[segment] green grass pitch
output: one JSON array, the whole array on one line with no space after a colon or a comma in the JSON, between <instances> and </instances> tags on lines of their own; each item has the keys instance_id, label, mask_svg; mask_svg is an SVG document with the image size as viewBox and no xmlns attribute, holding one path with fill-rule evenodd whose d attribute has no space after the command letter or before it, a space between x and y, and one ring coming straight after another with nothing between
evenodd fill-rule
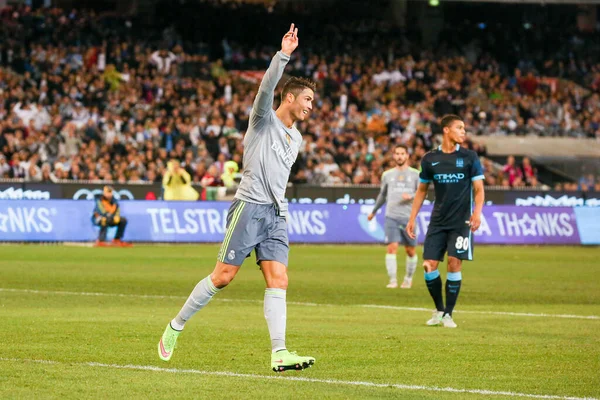
<instances>
[{"instance_id":1,"label":"green grass pitch","mask_svg":"<svg viewBox=\"0 0 600 400\"><path fill-rule=\"evenodd\" d=\"M600 398L600 277L597 267L599 248L559 247L477 247L475 262L465 264L463 285L455 314L458 329L425 326L432 304L419 269L412 290L387 289L383 246L291 246L288 298L288 349L316 357L315 367L278 376L270 370L270 343L262 309L264 286L262 275L252 260L246 262L234 282L188 323L170 363L159 361L156 345L167 323L177 312L194 285L212 270L218 249L216 245L180 246L139 246L129 249L105 249L57 246L3 246L0 267L0 398L28 399L64 398L249 399L417 399ZM403 272L404 256L400 256L399 272Z\"/></svg>"}]
</instances>

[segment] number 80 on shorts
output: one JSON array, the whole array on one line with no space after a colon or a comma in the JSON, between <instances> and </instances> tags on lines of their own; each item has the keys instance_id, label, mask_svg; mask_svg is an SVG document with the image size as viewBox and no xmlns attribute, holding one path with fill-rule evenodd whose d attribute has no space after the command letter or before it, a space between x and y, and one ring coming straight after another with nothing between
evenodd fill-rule
<instances>
[{"instance_id":1,"label":"number 80 on shorts","mask_svg":"<svg viewBox=\"0 0 600 400\"><path fill-rule=\"evenodd\" d=\"M458 236L456 240L455 247L456 249L463 250L467 250L469 247L469 238L467 237Z\"/></svg>"}]
</instances>

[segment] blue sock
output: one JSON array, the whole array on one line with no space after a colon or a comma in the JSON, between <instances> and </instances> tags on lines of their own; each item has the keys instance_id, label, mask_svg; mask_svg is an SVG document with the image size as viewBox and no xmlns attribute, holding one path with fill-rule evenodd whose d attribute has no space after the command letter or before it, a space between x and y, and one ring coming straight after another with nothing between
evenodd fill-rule
<instances>
[{"instance_id":1,"label":"blue sock","mask_svg":"<svg viewBox=\"0 0 600 400\"><path fill-rule=\"evenodd\" d=\"M446 298L446 307L444 311L446 315L447 314L452 315L453 310L454 308L460 291L462 279L462 272L448 272L445 286Z\"/></svg>"},{"instance_id":2,"label":"blue sock","mask_svg":"<svg viewBox=\"0 0 600 400\"><path fill-rule=\"evenodd\" d=\"M433 270L435 271L425 273L425 279L427 287L432 298L438 311L444 311L444 305L442 293L442 281L438 270Z\"/></svg>"}]
</instances>

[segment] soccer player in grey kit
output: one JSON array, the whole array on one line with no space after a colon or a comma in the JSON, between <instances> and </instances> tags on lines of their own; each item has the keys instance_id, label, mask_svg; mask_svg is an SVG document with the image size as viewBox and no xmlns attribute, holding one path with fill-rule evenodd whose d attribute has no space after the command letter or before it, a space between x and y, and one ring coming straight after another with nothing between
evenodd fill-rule
<instances>
[{"instance_id":1,"label":"soccer player in grey kit","mask_svg":"<svg viewBox=\"0 0 600 400\"><path fill-rule=\"evenodd\" d=\"M276 372L305 369L315 363L315 358L300 356L287 350L285 342L286 324L286 291L288 284L287 270L289 246L286 217L288 208L284 198L291 168L297 156L303 138L294 125L296 121L303 121L311 111L316 83L306 79L290 78L282 88L281 103L277 111L273 110L274 91L293 52L298 46L298 29L292 24L289 31L283 37L280 51L276 53L261 82L250 116L249 126L244 139L243 173L241 182L227 216L227 228L214 271L198 283L177 315L168 325L158 344L158 352L161 359L167 362L172 356L176 341L188 320L197 312L207 305L211 298L231 282L245 259L255 249L257 262L265 278L264 312L271 340L271 368Z\"/></svg>"},{"instance_id":2,"label":"soccer player in grey kit","mask_svg":"<svg viewBox=\"0 0 600 400\"><path fill-rule=\"evenodd\" d=\"M396 145L393 151L393 156L396 166L384 172L382 176L381 189L373 209L367 219L371 222L380 207L387 202L384 228L387 251L385 262L390 282L386 288L398 289L397 276L397 250L400 243L404 244L406 253L406 271L401 288L408 289L412 287L412 279L417 266L418 259L415 249L417 242L416 238L411 238L405 230L412 208L412 204L419 182L419 171L408 166L407 162L409 158L408 149L405 145Z\"/></svg>"}]
</instances>

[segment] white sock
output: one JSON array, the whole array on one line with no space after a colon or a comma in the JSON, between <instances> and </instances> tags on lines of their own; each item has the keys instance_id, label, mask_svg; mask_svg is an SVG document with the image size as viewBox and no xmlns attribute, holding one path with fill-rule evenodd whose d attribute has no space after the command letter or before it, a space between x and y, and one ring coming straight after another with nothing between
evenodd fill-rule
<instances>
[{"instance_id":1,"label":"white sock","mask_svg":"<svg viewBox=\"0 0 600 400\"><path fill-rule=\"evenodd\" d=\"M418 261L418 257L416 254L412 257L406 256L406 278L412 280L414 274L416 270Z\"/></svg>"},{"instance_id":2,"label":"white sock","mask_svg":"<svg viewBox=\"0 0 600 400\"><path fill-rule=\"evenodd\" d=\"M186 322L197 312L206 306L215 294L221 290L215 287L209 275L197 284L176 317L171 322L171 326L177 330L182 330Z\"/></svg>"},{"instance_id":3,"label":"white sock","mask_svg":"<svg viewBox=\"0 0 600 400\"><path fill-rule=\"evenodd\" d=\"M391 282L397 282L397 261L396 254L386 254L386 258L385 260L387 272Z\"/></svg>"},{"instance_id":4,"label":"white sock","mask_svg":"<svg viewBox=\"0 0 600 400\"><path fill-rule=\"evenodd\" d=\"M179 331L183 330L184 328L184 324L180 324L177 320L177 317L170 322L171 327L176 330Z\"/></svg>"},{"instance_id":5,"label":"white sock","mask_svg":"<svg viewBox=\"0 0 600 400\"><path fill-rule=\"evenodd\" d=\"M267 323L273 352L286 349L285 341L286 327L286 289L267 288L265 291L264 302L264 313Z\"/></svg>"}]
</instances>

